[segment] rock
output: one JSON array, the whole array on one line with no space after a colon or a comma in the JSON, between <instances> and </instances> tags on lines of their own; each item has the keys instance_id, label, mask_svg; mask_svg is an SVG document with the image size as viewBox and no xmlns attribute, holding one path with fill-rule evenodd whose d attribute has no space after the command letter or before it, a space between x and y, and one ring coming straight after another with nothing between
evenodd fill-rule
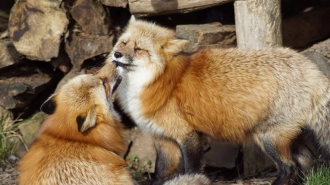
<instances>
[{"instance_id":1,"label":"rock","mask_svg":"<svg viewBox=\"0 0 330 185\"><path fill-rule=\"evenodd\" d=\"M323 72L326 76L330 78L330 64L328 59L327 59L322 55L318 53L310 52L305 52L304 55L306 56L318 66L319 70Z\"/></svg>"},{"instance_id":2,"label":"rock","mask_svg":"<svg viewBox=\"0 0 330 185\"><path fill-rule=\"evenodd\" d=\"M236 167L236 160L238 156L239 149L238 145L222 143L213 141L209 143L211 150L206 153L203 158L202 163L213 167L222 167L230 169Z\"/></svg>"},{"instance_id":3,"label":"rock","mask_svg":"<svg viewBox=\"0 0 330 185\"><path fill-rule=\"evenodd\" d=\"M69 70L69 73L66 74L57 85L56 88L55 92L57 92L60 88L61 87L71 79L76 76L82 74L86 74L85 70L77 70L77 68L73 68L70 72Z\"/></svg>"},{"instance_id":4,"label":"rock","mask_svg":"<svg viewBox=\"0 0 330 185\"><path fill-rule=\"evenodd\" d=\"M134 155L138 156L139 162L139 166L141 167L150 161L151 161L151 167L148 171L151 173L154 173L156 157L156 151L154 147L153 141L151 136L146 133L141 131L139 128L135 127L127 131L127 135L129 136L129 140L131 143L127 156Z\"/></svg>"},{"instance_id":5,"label":"rock","mask_svg":"<svg viewBox=\"0 0 330 185\"><path fill-rule=\"evenodd\" d=\"M80 71L81 68L84 61L95 56L110 52L112 50L113 42L113 36L109 35L104 36L88 35L82 33L78 34L79 33L74 33L66 40L65 45L65 49L70 59L73 66L73 70Z\"/></svg>"},{"instance_id":6,"label":"rock","mask_svg":"<svg viewBox=\"0 0 330 185\"><path fill-rule=\"evenodd\" d=\"M176 28L176 37L178 38L185 39L190 41L190 44L186 47L184 51L187 52L193 52L197 50L197 49L209 47L232 47L236 46L236 41L235 26L233 25L222 25L219 23L211 23L213 24L191 25L178 25Z\"/></svg>"},{"instance_id":7,"label":"rock","mask_svg":"<svg viewBox=\"0 0 330 185\"><path fill-rule=\"evenodd\" d=\"M8 23L9 13L5 12L7 11L0 10L0 33L4 31L8 28ZM1 4L0 6L1 8Z\"/></svg>"},{"instance_id":8,"label":"rock","mask_svg":"<svg viewBox=\"0 0 330 185\"><path fill-rule=\"evenodd\" d=\"M11 41L5 40L0 40L0 69L18 63L24 56L17 52L14 46Z\"/></svg>"},{"instance_id":9,"label":"rock","mask_svg":"<svg viewBox=\"0 0 330 185\"><path fill-rule=\"evenodd\" d=\"M40 97L40 95L48 86L52 79L54 75L54 71L51 69L49 69L51 66L47 63L40 62L36 62L25 60L18 65L12 66L8 69L4 70L0 70L0 105L8 109L19 109L27 111L28 106L35 104L35 100Z\"/></svg>"},{"instance_id":10,"label":"rock","mask_svg":"<svg viewBox=\"0 0 330 185\"><path fill-rule=\"evenodd\" d=\"M265 170L275 166L274 162L264 153L256 143L252 142L243 145L243 157L244 175L245 177L253 175L256 175L257 173Z\"/></svg>"},{"instance_id":11,"label":"rock","mask_svg":"<svg viewBox=\"0 0 330 185\"><path fill-rule=\"evenodd\" d=\"M126 0L101 0L101 3L107 6L118 7L126 8L126 7L128 3L128 1Z\"/></svg>"},{"instance_id":12,"label":"rock","mask_svg":"<svg viewBox=\"0 0 330 185\"><path fill-rule=\"evenodd\" d=\"M283 42L283 46L299 48L300 47L304 47L314 42L328 37L330 33L330 26L328 17L330 16L330 6L320 6L318 7L314 7L307 10L301 13L283 20L282 22Z\"/></svg>"},{"instance_id":13,"label":"rock","mask_svg":"<svg viewBox=\"0 0 330 185\"><path fill-rule=\"evenodd\" d=\"M28 77L13 77L8 79L0 80L0 94L4 95L0 98L0 105L4 106L6 109L23 108L32 102L33 98L33 96L38 96L39 92L40 94L44 88L45 85L51 80L50 76L49 76L45 74L35 74Z\"/></svg>"},{"instance_id":14,"label":"rock","mask_svg":"<svg viewBox=\"0 0 330 185\"><path fill-rule=\"evenodd\" d=\"M79 25L84 33L92 35L108 35L110 31L111 21L110 13L104 7L100 2L101 1L81 0L76 0L73 5L69 9L70 12L72 17Z\"/></svg>"},{"instance_id":15,"label":"rock","mask_svg":"<svg viewBox=\"0 0 330 185\"><path fill-rule=\"evenodd\" d=\"M5 128L8 125L13 123L13 114L9 111L3 107L1 105L0 107L0 123L1 127Z\"/></svg>"},{"instance_id":16,"label":"rock","mask_svg":"<svg viewBox=\"0 0 330 185\"><path fill-rule=\"evenodd\" d=\"M20 141L18 146L14 149L16 154L20 157L22 157L26 152L26 146L28 147L32 144L36 137L39 130L41 124L45 119L47 115L42 112L38 112L29 118L26 119L21 122L18 128L19 128L20 133L22 134L22 138L23 142L21 141ZM23 143L24 141L24 145Z\"/></svg>"},{"instance_id":17,"label":"rock","mask_svg":"<svg viewBox=\"0 0 330 185\"><path fill-rule=\"evenodd\" d=\"M304 50L305 51L302 51L303 54L308 52L312 52L317 53L325 57L329 60L330 60L330 39L328 39L323 41L322 41L315 44L309 48Z\"/></svg>"},{"instance_id":18,"label":"rock","mask_svg":"<svg viewBox=\"0 0 330 185\"><path fill-rule=\"evenodd\" d=\"M61 7L62 0L41 0L37 1L33 0L27 0L23 1L18 1L13 7L9 19L9 32L13 43L18 52L33 60L50 61L52 57L57 57L62 39L63 35L66 31L69 22L66 16L66 12Z\"/></svg>"}]
</instances>

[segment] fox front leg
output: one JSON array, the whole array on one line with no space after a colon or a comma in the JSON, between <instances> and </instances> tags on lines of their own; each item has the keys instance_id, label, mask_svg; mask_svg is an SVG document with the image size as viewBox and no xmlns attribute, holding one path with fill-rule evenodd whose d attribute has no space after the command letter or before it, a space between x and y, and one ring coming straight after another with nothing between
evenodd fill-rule
<instances>
[{"instance_id":1,"label":"fox front leg","mask_svg":"<svg viewBox=\"0 0 330 185\"><path fill-rule=\"evenodd\" d=\"M184 173L184 169L181 151L179 146L177 142L171 139L160 137L158 137L154 136L154 144L156 149L157 155L155 168L155 172L152 181L151 185L162 185L166 181L173 178L174 177L179 174L183 174Z\"/></svg>"},{"instance_id":2,"label":"fox front leg","mask_svg":"<svg viewBox=\"0 0 330 185\"><path fill-rule=\"evenodd\" d=\"M178 141L182 155L184 166L185 173L199 173L201 169L201 162L203 155L203 145L202 138L199 133L198 133L194 131L192 132L191 132L187 135L181 140Z\"/></svg>"}]
</instances>

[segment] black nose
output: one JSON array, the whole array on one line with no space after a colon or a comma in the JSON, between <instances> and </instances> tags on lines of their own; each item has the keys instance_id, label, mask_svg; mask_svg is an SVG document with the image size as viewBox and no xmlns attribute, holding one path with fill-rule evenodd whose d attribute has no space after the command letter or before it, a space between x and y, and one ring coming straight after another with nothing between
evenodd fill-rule
<instances>
[{"instance_id":1,"label":"black nose","mask_svg":"<svg viewBox=\"0 0 330 185\"><path fill-rule=\"evenodd\" d=\"M123 55L119 52L115 52L114 55L116 58L121 58L122 56Z\"/></svg>"}]
</instances>

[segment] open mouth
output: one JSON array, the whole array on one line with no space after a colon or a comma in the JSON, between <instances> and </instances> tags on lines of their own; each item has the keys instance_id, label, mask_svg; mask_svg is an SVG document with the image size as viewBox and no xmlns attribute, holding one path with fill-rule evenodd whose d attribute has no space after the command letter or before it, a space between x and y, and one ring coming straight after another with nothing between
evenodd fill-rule
<instances>
[{"instance_id":1,"label":"open mouth","mask_svg":"<svg viewBox=\"0 0 330 185\"><path fill-rule=\"evenodd\" d=\"M119 66L123 68L128 69L130 67L135 66L130 64L125 64L117 61L115 60L111 61L115 64L115 67L118 67Z\"/></svg>"},{"instance_id":2,"label":"open mouth","mask_svg":"<svg viewBox=\"0 0 330 185\"><path fill-rule=\"evenodd\" d=\"M112 90L112 94L116 91L122 80L122 76L118 75Z\"/></svg>"}]
</instances>

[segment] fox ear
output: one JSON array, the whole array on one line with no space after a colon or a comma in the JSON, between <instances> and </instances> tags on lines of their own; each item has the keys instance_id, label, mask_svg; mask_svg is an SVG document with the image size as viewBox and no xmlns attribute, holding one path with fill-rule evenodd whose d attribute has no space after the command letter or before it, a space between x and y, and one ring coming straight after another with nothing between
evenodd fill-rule
<instances>
[{"instance_id":1,"label":"fox ear","mask_svg":"<svg viewBox=\"0 0 330 185\"><path fill-rule=\"evenodd\" d=\"M131 17L129 21L129 23L137 22L136 21L136 19L134 15L131 15Z\"/></svg>"},{"instance_id":2,"label":"fox ear","mask_svg":"<svg viewBox=\"0 0 330 185\"><path fill-rule=\"evenodd\" d=\"M78 131L80 132L84 132L90 128L94 127L96 122L96 105L93 105L89 111L88 111L87 115L81 115L76 118L76 120L78 127Z\"/></svg>"},{"instance_id":3,"label":"fox ear","mask_svg":"<svg viewBox=\"0 0 330 185\"><path fill-rule=\"evenodd\" d=\"M52 95L41 105L40 110L45 113L50 115L51 113L52 115L55 111L56 107L55 95Z\"/></svg>"},{"instance_id":4,"label":"fox ear","mask_svg":"<svg viewBox=\"0 0 330 185\"><path fill-rule=\"evenodd\" d=\"M172 40L166 43L167 44L163 47L166 52L168 52L176 54L182 51L183 51L183 50L188 43L189 45L189 41L187 40L181 40L176 39Z\"/></svg>"}]
</instances>

